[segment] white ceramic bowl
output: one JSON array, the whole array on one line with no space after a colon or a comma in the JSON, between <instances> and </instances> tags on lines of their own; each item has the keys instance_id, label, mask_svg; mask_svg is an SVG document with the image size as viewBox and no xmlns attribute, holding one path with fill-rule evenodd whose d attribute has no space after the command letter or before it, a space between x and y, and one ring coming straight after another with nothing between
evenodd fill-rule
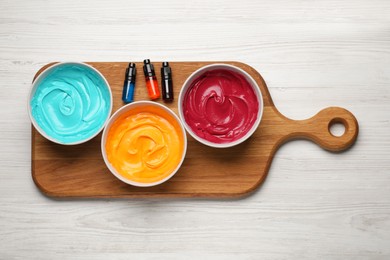
<instances>
[{"instance_id":1,"label":"white ceramic bowl","mask_svg":"<svg viewBox=\"0 0 390 260\"><path fill-rule=\"evenodd\" d=\"M83 143L88 141L98 135L104 127L108 121L110 117L112 110L113 102L112 93L109 84L105 78L98 70L91 66L87 64L79 62L60 62L62 63L57 63L45 69L34 81L31 88L27 103L29 116L32 123L37 131L44 137L52 142L64 145L75 145ZM68 66L73 65L81 67L85 69L90 70L96 78L102 82L108 96L105 97L109 100L109 108L105 111L107 111L107 115L105 116L104 121L99 128L96 128L96 130L91 132L88 136L86 136L82 139L74 141L62 141L46 132L45 130L40 127L33 115L31 104L38 87L43 80L50 75L50 73L62 66Z\"/></svg>"},{"instance_id":2,"label":"white ceramic bowl","mask_svg":"<svg viewBox=\"0 0 390 260\"><path fill-rule=\"evenodd\" d=\"M126 105L122 107L113 114L103 132L101 144L101 150L104 161L106 165L112 174L120 180L128 184L139 187L148 187L157 185L165 182L171 178L178 171L182 164L184 160L186 154L187 148L187 138L185 130L181 121L177 115L173 111L167 107L158 103L150 101L137 101ZM183 145L183 150L180 161L176 167L169 175L162 179L158 181L152 182L141 182L135 181L125 177L118 172L116 168L112 165L108 158L106 148L107 137L111 127L116 121L120 116L136 108L141 108L143 107L153 107L164 111L173 118L176 123L180 126L180 131L182 135Z\"/></svg>"},{"instance_id":3,"label":"white ceramic bowl","mask_svg":"<svg viewBox=\"0 0 390 260\"><path fill-rule=\"evenodd\" d=\"M199 69L192 73L187 79L184 83L181 90L179 94L178 103L178 108L180 117L188 133L195 139L201 143L208 146L216 148L226 148L235 146L245 141L255 132L259 125L261 120L264 107L263 106L263 100L261 92L259 87L256 81L245 71L235 66L227 64L210 64ZM206 72L219 69L231 71L239 74L244 77L249 84L252 88L255 94L258 101L258 108L257 119L249 130L245 135L238 139L233 141L224 143L220 143L212 142L203 138L198 136L191 128L187 123L184 115L183 106L184 99L187 92L191 86L193 82Z\"/></svg>"}]
</instances>

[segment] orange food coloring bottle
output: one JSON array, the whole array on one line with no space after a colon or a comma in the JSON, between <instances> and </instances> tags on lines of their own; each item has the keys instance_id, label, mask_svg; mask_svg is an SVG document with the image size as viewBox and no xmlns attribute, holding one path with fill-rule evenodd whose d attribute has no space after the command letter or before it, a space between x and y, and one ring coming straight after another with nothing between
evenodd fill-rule
<instances>
[{"instance_id":1,"label":"orange food coloring bottle","mask_svg":"<svg viewBox=\"0 0 390 260\"><path fill-rule=\"evenodd\" d=\"M145 59L143 68L146 82L146 85L150 99L153 100L158 99L160 96L160 92L153 64L151 64L149 59Z\"/></svg>"}]
</instances>

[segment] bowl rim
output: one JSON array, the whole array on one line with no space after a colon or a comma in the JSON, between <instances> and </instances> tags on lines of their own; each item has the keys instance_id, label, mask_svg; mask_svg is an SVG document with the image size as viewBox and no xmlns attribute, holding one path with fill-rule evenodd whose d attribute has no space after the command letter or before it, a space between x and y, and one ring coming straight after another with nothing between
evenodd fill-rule
<instances>
[{"instance_id":1,"label":"bowl rim","mask_svg":"<svg viewBox=\"0 0 390 260\"><path fill-rule=\"evenodd\" d=\"M252 136L259 126L263 115L264 107L264 102L262 93L258 84L249 73L242 69L236 66L230 64L222 63L215 63L207 65L201 67L192 73L186 80L183 84L181 89L179 93L178 102L177 106L178 106L179 115L187 132L196 140L201 143L210 147L217 148L227 148L235 146L245 141ZM184 97L186 93L190 86L197 77L204 73L216 69L226 69L232 71L237 72L244 76L247 81L249 82L257 97L259 104L259 108L256 121L247 133L242 137L232 142L224 143L215 143L200 137L196 135L187 123L183 111L183 105Z\"/></svg>"},{"instance_id":2,"label":"bowl rim","mask_svg":"<svg viewBox=\"0 0 390 260\"><path fill-rule=\"evenodd\" d=\"M169 108L159 103L154 102L152 101L142 100L140 101L136 101L125 105L118 109L110 118L103 132L101 140L101 152L105 163L110 172L117 178L125 183L135 186L140 187L150 187L158 185L163 183L167 181L175 175L180 168L186 156L187 148L187 137L185 129L179 117ZM160 180L155 182L147 183L137 182L124 177L113 167L107 157L106 149L105 147L108 133L112 124L114 123L119 116L135 107L139 107L140 106L154 106L159 108L165 111L173 117L177 122L180 126L181 131L183 136L183 150L180 162L178 164L174 170L166 177Z\"/></svg>"},{"instance_id":3,"label":"bowl rim","mask_svg":"<svg viewBox=\"0 0 390 260\"><path fill-rule=\"evenodd\" d=\"M98 135L103 129L107 123L109 119L112 112L113 106L113 97L110 85L107 80L101 72L92 66L83 62L69 61L65 62L59 62L51 65L45 69L35 78L31 84L27 102L27 107L29 116L31 122L35 128L42 136L48 140L58 144L65 145L76 145L84 143L92 139ZM92 70L98 74L103 80L105 84L105 86L108 90L110 103L109 110L106 119L102 125L95 134L92 135L87 138L78 141L66 143L56 139L48 135L38 124L32 114L31 103L32 98L36 91L38 83L52 70L60 66L66 65L67 64L73 64L86 67Z\"/></svg>"}]
</instances>

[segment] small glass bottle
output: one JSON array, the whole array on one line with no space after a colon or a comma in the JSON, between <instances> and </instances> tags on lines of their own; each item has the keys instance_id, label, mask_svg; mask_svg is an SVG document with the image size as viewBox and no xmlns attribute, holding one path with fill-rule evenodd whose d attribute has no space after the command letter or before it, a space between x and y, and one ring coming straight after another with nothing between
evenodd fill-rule
<instances>
[{"instance_id":1,"label":"small glass bottle","mask_svg":"<svg viewBox=\"0 0 390 260\"><path fill-rule=\"evenodd\" d=\"M135 79L136 81L136 67L135 63L129 63L129 65L127 69L126 68L126 72L124 84L122 96L122 99L124 103L130 103L134 101Z\"/></svg>"},{"instance_id":2,"label":"small glass bottle","mask_svg":"<svg viewBox=\"0 0 390 260\"><path fill-rule=\"evenodd\" d=\"M162 93L163 100L169 102L173 101L174 98L173 93L172 75L172 71L170 67L168 62L163 62L162 64L161 73Z\"/></svg>"},{"instance_id":3,"label":"small glass bottle","mask_svg":"<svg viewBox=\"0 0 390 260\"><path fill-rule=\"evenodd\" d=\"M153 100L158 99L160 96L160 91L158 85L158 84L155 73L153 64L151 64L149 59L145 59L147 60L144 60L144 64L143 68L145 76L146 84L146 85L150 99Z\"/></svg>"}]
</instances>

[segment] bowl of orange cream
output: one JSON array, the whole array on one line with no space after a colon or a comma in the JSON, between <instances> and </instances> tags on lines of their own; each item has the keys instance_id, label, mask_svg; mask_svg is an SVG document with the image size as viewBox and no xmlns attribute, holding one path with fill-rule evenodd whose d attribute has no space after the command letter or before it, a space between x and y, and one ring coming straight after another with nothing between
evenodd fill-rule
<instances>
[{"instance_id":1,"label":"bowl of orange cream","mask_svg":"<svg viewBox=\"0 0 390 260\"><path fill-rule=\"evenodd\" d=\"M179 169L184 160L187 148L187 140L185 130L180 120L174 112L168 108L158 103L147 101L138 101L122 107L113 114L104 130L102 137L101 147L103 158L108 168L115 177L128 184L140 187L148 187L160 184L171 178Z\"/></svg>"}]
</instances>

